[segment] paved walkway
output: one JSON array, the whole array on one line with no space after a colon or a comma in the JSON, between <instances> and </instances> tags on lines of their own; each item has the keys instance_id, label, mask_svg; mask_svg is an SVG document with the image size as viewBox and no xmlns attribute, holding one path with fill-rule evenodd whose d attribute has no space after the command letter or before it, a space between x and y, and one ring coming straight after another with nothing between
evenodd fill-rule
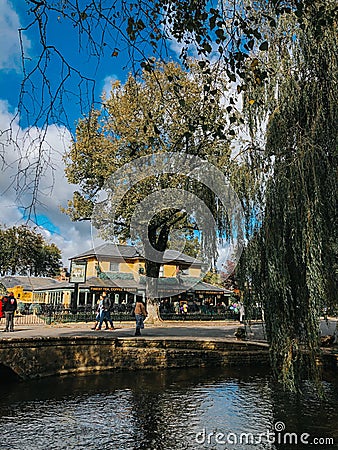
<instances>
[{"instance_id":1,"label":"paved walkway","mask_svg":"<svg viewBox=\"0 0 338 450\"><path fill-rule=\"evenodd\" d=\"M210 339L214 340L235 338L234 334L238 327L244 327L238 322L191 322L165 322L159 325L154 325L146 324L144 330L142 330L142 336L146 338L195 339ZM4 332L0 331L0 339L4 338L9 339L41 337L100 336L133 337L135 330L134 322L119 322L115 324L115 330L108 330L92 331L93 323L77 323L50 325L24 325L16 324L14 332ZM249 341L264 341L265 337L261 323L256 323L247 328Z\"/></svg>"},{"instance_id":2,"label":"paved walkway","mask_svg":"<svg viewBox=\"0 0 338 450\"><path fill-rule=\"evenodd\" d=\"M234 338L236 330L243 325L238 322L231 321L227 322L223 321L204 322L188 321L183 322L171 321L166 321L158 325L145 324L145 330L142 330L142 336L146 338L195 339L210 339L214 340ZM115 330L107 330L93 331L91 328L94 323L80 323L58 324L49 325L41 324L23 325L17 322L14 332L2 332L1 329L4 325L4 321L0 321L0 341L2 338L9 339L41 337L82 336L114 336L123 338L130 337L134 337L135 327L134 322L115 322ZM253 341L266 341L265 331L260 321L247 326L247 332L248 340ZM333 335L336 329L337 320L333 318L328 321L321 321L321 331L322 335Z\"/></svg>"}]
</instances>

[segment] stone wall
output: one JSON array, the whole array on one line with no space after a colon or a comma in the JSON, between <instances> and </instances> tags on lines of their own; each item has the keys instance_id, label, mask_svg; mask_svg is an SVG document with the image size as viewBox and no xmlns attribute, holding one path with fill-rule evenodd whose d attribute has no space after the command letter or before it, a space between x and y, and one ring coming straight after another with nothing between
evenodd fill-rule
<instances>
[{"instance_id":1,"label":"stone wall","mask_svg":"<svg viewBox=\"0 0 338 450\"><path fill-rule=\"evenodd\" d=\"M241 341L222 341L159 339L99 337L59 337L57 338L40 338L8 340L4 338L0 343L0 372L9 374L9 370L22 379L27 379L62 374L100 371L107 370L129 370L219 366L242 365L254 364L258 365L269 364L268 346L264 344Z\"/></svg>"}]
</instances>

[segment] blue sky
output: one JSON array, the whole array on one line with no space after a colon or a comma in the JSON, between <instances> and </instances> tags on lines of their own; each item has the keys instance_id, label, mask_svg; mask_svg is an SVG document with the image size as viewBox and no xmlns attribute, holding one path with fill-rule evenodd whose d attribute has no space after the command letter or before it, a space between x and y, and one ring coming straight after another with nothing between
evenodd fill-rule
<instances>
[{"instance_id":1,"label":"blue sky","mask_svg":"<svg viewBox=\"0 0 338 450\"><path fill-rule=\"evenodd\" d=\"M30 190L16 189L24 180L15 178L18 170L27 168L29 164L37 161L40 128L30 129L27 136L28 126L32 124L34 113L39 107L39 92L41 92L42 80L38 73L32 79L38 97L31 102L26 98L28 109L25 114L16 114L23 74L18 29L27 27L32 18L27 15L27 2L20 0L0 0L0 149L3 153L5 162L2 166L2 175L0 181L0 205L2 213L1 223L7 226L20 225L28 219L25 209L31 202ZM88 111L87 104L79 105L77 96L71 93L77 90L80 79L73 73L68 82L67 89L70 93L63 102L68 121L57 121L56 117L51 117L45 130L45 150L46 164L40 186L40 190L34 213L30 217L29 225L36 225L47 240L55 243L62 250L64 266L68 266L68 258L84 251L92 247L91 228L90 223L74 223L60 211L60 206L65 207L75 188L66 182L62 157L69 147L76 121ZM99 100L103 91L108 90L112 80L118 79L124 82L128 74L126 52L120 51L118 57L112 57L109 50L98 66L95 59L89 57L83 40L84 49L79 53L79 43L77 31L55 16L49 18L48 43L57 47L65 59L86 76L95 80L95 99ZM31 27L23 36L28 72L35 66L41 50L36 26ZM60 73L61 67L60 60L55 58L46 71L50 85L54 90L61 79ZM19 148L8 144L9 135L6 131L10 126L19 138ZM33 175L28 172L28 183ZM60 109L60 105L56 104L56 108ZM66 118L61 113L61 119ZM39 121L38 128L43 123ZM82 88L87 89L83 83Z\"/></svg>"}]
</instances>

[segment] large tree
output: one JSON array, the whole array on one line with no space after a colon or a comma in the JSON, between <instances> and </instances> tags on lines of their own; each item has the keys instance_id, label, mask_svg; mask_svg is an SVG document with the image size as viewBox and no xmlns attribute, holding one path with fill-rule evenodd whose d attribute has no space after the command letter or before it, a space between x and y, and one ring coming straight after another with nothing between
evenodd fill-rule
<instances>
[{"instance_id":1,"label":"large tree","mask_svg":"<svg viewBox=\"0 0 338 450\"><path fill-rule=\"evenodd\" d=\"M46 242L42 235L35 230L23 225L18 227L14 226L9 228L3 227L0 228L0 272L2 276L7 275L53 276L59 275L62 264L60 251L54 243Z\"/></svg>"},{"instance_id":2,"label":"large tree","mask_svg":"<svg viewBox=\"0 0 338 450\"><path fill-rule=\"evenodd\" d=\"M208 177L208 170L212 167L226 168L231 155L228 136L229 129L233 126L224 105L223 97L226 84L219 66L193 63L186 72L177 63L158 64L155 70L144 70L141 78L137 79L131 75L125 84L114 83L110 95L104 101L104 110L91 112L88 117L79 121L74 144L66 159L68 180L79 185L81 189L75 193L66 213L76 220L91 218L100 228L106 238L117 236L123 240L130 238L140 241L144 248L148 281L148 311L155 320L158 316L156 298L157 294L156 285L162 260L158 255L165 251L173 231L180 234L189 233L192 227L198 227L201 200L213 218L209 224L205 223L202 233L202 245L201 259L205 257L214 265L217 254L217 238L230 237L231 231L230 214L217 196L217 181L214 174L210 172L210 185L203 184L203 177ZM95 208L101 189L114 193L106 210ZM148 164L146 172L142 166L137 171L139 162ZM135 224L134 211L140 204L140 209L137 213ZM226 191L226 186L220 185L221 190ZM117 197L120 202L113 207ZM122 193L117 190L119 183ZM114 208L114 218L111 212Z\"/></svg>"}]
</instances>

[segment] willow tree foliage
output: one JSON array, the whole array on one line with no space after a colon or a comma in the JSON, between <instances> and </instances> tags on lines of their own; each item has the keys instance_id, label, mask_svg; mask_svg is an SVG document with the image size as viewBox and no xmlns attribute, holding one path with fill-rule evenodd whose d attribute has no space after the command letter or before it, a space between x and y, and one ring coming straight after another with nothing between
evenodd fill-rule
<instances>
[{"instance_id":1,"label":"willow tree foliage","mask_svg":"<svg viewBox=\"0 0 338 450\"><path fill-rule=\"evenodd\" d=\"M263 62L269 69L268 81L260 88L248 78L246 88L248 112L252 135L256 137L260 126L266 126L266 139L264 148L252 152L250 165L267 174L264 189L264 202L259 201L263 214L258 221L245 256L242 261L241 274L248 288L247 295L260 300L264 305L268 338L270 342L273 366L279 379L292 390L299 388L302 378L307 372L316 377L316 359L319 343L319 316L324 305L337 304L337 218L338 195L338 15L336 1L299 2L293 12L277 16L274 28L265 28L270 43ZM251 68L259 62L250 60Z\"/></svg>"},{"instance_id":2,"label":"willow tree foliage","mask_svg":"<svg viewBox=\"0 0 338 450\"><path fill-rule=\"evenodd\" d=\"M74 220L90 219L98 221L97 212L94 208L100 198L98 193L111 190L107 183L119 168L124 168L126 179L133 175L128 172L129 163L148 155L167 154L170 162L170 155L186 155L196 156L219 168L227 165L231 155L228 132L233 126L228 119L228 113L223 101L225 82L219 67L210 65L206 68L197 63L191 64L188 72L175 63L161 64L153 71L144 70L140 79L130 75L125 85L115 82L109 96L103 100L103 110L92 112L78 123L75 141L66 158L66 174L69 182L79 185L81 190L76 191L66 211ZM217 227L208 226L204 233L210 234L210 240L202 238L203 254L208 253L216 259L216 234L222 235L229 224L227 213L218 200L215 192L197 180L183 173L174 165L169 173L159 171L158 175L153 175L151 171L133 185L123 196L113 219L105 217L100 231L110 240L117 236L122 241L131 238L131 224L136 207L146 198L158 193L159 205L152 218L146 220L147 234L144 240L149 239L152 248L159 252L165 252L172 232L187 233L196 226L196 220L188 209L189 199L180 207L170 206L175 200L178 191L193 194L207 206ZM161 262L153 260L145 249L146 275L155 282L158 278ZM156 306L156 301L151 292L148 297L148 307ZM137 216L138 222L143 222L145 210ZM193 163L188 171L199 171ZM176 189L176 194L170 194L167 188ZM167 205L168 193L172 196Z\"/></svg>"}]
</instances>

